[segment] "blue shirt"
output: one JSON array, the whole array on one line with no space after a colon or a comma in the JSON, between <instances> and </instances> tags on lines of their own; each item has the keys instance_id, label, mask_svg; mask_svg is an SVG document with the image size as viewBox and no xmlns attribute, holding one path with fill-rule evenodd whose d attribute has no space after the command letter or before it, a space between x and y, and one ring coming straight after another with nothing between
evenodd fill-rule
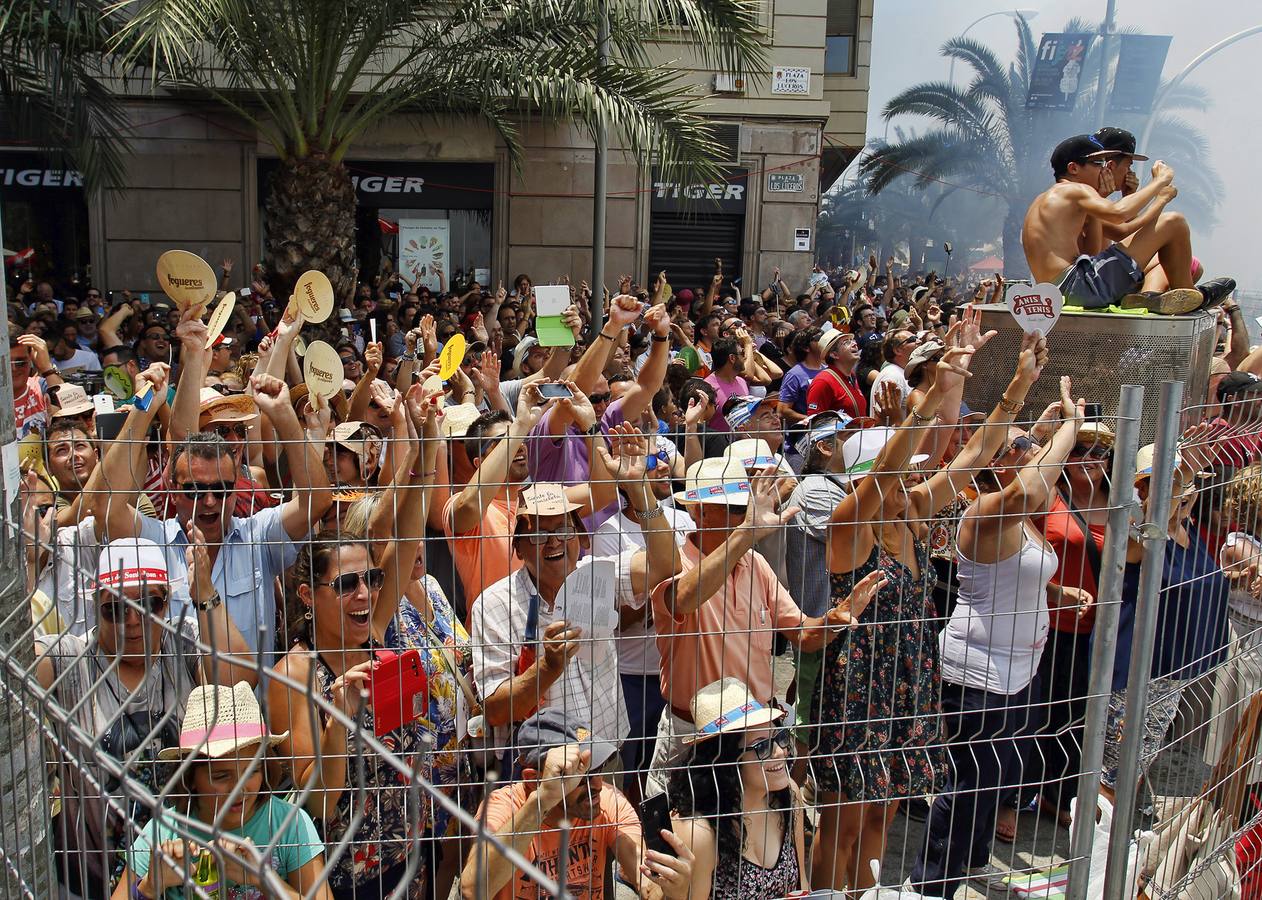
<instances>
[{"instance_id":1,"label":"blue shirt","mask_svg":"<svg viewBox=\"0 0 1262 900\"><path fill-rule=\"evenodd\" d=\"M1194 529L1189 529L1189 546L1181 547L1172 538L1166 545L1159 600L1154 650L1150 673L1152 678L1188 679L1204 674L1220 661L1227 641L1227 601L1229 585L1218 564ZM1118 644L1114 662L1113 691L1126 690L1131 656L1139 582L1140 564L1128 564L1125 571L1118 630Z\"/></svg>"},{"instance_id":2,"label":"blue shirt","mask_svg":"<svg viewBox=\"0 0 1262 900\"><path fill-rule=\"evenodd\" d=\"M260 647L260 625L263 629L264 666L274 664L275 622L274 578L296 561L298 549L283 527L282 505L263 510L247 518L233 516L211 573L212 582L223 599L232 620L254 653ZM161 520L137 514L140 520L139 537L150 540L162 547L166 557L172 600L167 616L177 621L190 600L187 564L185 554L189 541L177 518Z\"/></svg>"},{"instance_id":3,"label":"blue shirt","mask_svg":"<svg viewBox=\"0 0 1262 900\"><path fill-rule=\"evenodd\" d=\"M779 400L790 405L798 413L803 414L807 413L807 391L812 379L821 370L808 368L803 363L798 363L789 370L783 377L779 392Z\"/></svg>"}]
</instances>

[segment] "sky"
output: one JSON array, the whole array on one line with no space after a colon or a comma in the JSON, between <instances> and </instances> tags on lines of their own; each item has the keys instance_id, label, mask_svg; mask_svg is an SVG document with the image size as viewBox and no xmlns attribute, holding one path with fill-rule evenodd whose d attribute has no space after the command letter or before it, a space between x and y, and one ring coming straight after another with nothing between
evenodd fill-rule
<instances>
[{"instance_id":1,"label":"sky","mask_svg":"<svg viewBox=\"0 0 1262 900\"><path fill-rule=\"evenodd\" d=\"M1262 55L1262 32L1244 39L1209 58L1189 78L1210 92L1214 105L1203 112L1182 114L1207 136L1212 161L1226 189L1217 227L1210 233L1193 233L1193 251L1205 263L1207 278L1226 274L1236 278L1242 288L1262 292L1262 254L1259 250L1258 208L1262 205L1262 186L1256 172L1262 132L1262 104L1258 100L1253 62ZM947 79L949 61L936 52L947 39L958 35L980 16L1012 7L990 0L875 0L868 126L868 137L881 137L887 128L880 114L887 101L912 83ZM1201 52L1231 34L1262 23L1262 6L1254 0L1203 0L1191 6L1184 0L1117 0L1116 22L1119 27L1132 26L1150 34L1173 35L1163 75L1170 79ZM1036 41L1044 31L1059 31L1073 16L1100 22L1105 16L1106 0L1022 0L1013 6L1039 12L1029 20ZM1017 47L1013 19L999 14L974 26L967 35L991 46L1004 61L1011 60Z\"/></svg>"}]
</instances>

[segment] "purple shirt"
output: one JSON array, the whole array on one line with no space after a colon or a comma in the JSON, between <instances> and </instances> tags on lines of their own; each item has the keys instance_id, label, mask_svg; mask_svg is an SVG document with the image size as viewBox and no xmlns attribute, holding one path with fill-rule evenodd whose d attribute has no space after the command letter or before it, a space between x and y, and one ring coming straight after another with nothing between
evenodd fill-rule
<instances>
[{"instance_id":1,"label":"purple shirt","mask_svg":"<svg viewBox=\"0 0 1262 900\"><path fill-rule=\"evenodd\" d=\"M715 401L716 413L708 425L712 430L731 431L730 427L722 412L727 399L732 396L742 396L750 394L746 380L742 376L738 376L732 381L725 381L712 373L703 379L714 388L716 394Z\"/></svg>"},{"instance_id":2,"label":"purple shirt","mask_svg":"<svg viewBox=\"0 0 1262 900\"><path fill-rule=\"evenodd\" d=\"M527 439L528 462L531 480L536 483L579 484L590 480L590 463L587 444L578 428L573 423L568 427L564 437L554 438L549 435L551 409L540 420ZM609 404L600 419L602 432L607 433L610 428L623 423L623 399L618 399ZM619 511L619 504L615 501L584 520L587 529L594 531L603 522Z\"/></svg>"},{"instance_id":3,"label":"purple shirt","mask_svg":"<svg viewBox=\"0 0 1262 900\"><path fill-rule=\"evenodd\" d=\"M807 391L811 381L821 370L808 368L804 364L800 363L792 367L783 377L779 392L780 401L789 404L797 412L803 414L807 413Z\"/></svg>"}]
</instances>

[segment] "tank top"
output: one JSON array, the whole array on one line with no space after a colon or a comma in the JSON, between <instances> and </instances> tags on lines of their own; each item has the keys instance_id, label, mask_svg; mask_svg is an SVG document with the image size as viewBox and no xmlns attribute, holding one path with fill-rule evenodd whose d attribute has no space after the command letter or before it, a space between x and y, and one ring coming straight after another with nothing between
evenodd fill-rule
<instances>
[{"instance_id":1,"label":"tank top","mask_svg":"<svg viewBox=\"0 0 1262 900\"><path fill-rule=\"evenodd\" d=\"M711 895L712 900L776 900L800 890L801 880L795 840L796 809L788 816L776 862L771 868L765 868L746 858L742 852L737 859L731 854L721 854L713 875Z\"/></svg>"},{"instance_id":2,"label":"tank top","mask_svg":"<svg viewBox=\"0 0 1262 900\"><path fill-rule=\"evenodd\" d=\"M954 684L1005 695L1017 694L1032 682L1047 639L1050 622L1045 589L1059 566L1056 551L1035 540L1023 526L1024 543L1016 554L994 563L977 563L958 553L959 601L939 639L942 678Z\"/></svg>"}]
</instances>

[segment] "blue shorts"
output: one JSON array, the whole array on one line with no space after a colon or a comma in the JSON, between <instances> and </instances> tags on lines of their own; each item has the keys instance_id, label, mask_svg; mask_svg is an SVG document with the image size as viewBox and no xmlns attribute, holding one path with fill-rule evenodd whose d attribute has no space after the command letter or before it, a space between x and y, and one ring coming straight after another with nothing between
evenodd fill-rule
<instances>
[{"instance_id":1,"label":"blue shorts","mask_svg":"<svg viewBox=\"0 0 1262 900\"><path fill-rule=\"evenodd\" d=\"M1143 272L1135 261L1119 245L1115 244L1093 257L1085 255L1080 255L1061 277L1058 284L1067 304L1079 306L1089 309L1105 307L1116 303L1128 294L1137 292L1143 283Z\"/></svg>"}]
</instances>

